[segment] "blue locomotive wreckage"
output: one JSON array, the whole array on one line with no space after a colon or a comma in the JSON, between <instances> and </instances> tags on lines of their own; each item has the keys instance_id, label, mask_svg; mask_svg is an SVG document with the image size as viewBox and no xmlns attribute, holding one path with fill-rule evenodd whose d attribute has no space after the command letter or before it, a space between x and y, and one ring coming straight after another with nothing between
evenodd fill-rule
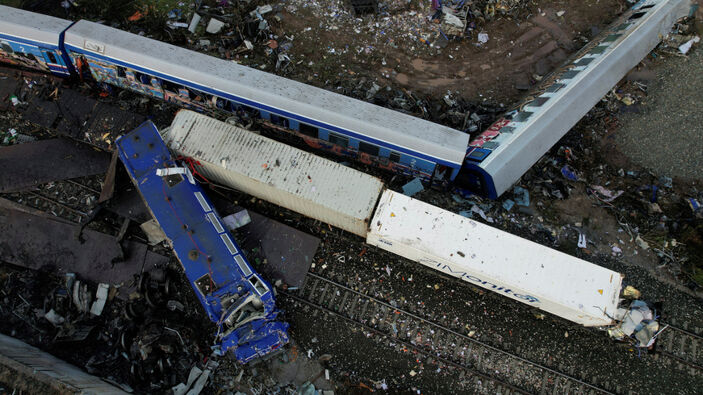
<instances>
[{"instance_id":1,"label":"blue locomotive wreckage","mask_svg":"<svg viewBox=\"0 0 703 395\"><path fill-rule=\"evenodd\" d=\"M217 327L215 353L223 354L231 350L240 363L246 363L269 354L288 343L288 324L279 320L272 287L253 270L242 251L224 226L222 221L204 192L187 167L181 167L168 150L154 124L148 121L133 131L119 138L116 143L120 158L150 211L166 235L195 293L210 319Z\"/></svg>"}]
</instances>

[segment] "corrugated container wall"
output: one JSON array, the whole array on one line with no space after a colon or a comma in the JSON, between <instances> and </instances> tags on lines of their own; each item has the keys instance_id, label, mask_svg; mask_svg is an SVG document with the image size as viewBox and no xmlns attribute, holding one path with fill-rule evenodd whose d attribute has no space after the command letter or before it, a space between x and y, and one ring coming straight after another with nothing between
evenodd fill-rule
<instances>
[{"instance_id":1,"label":"corrugated container wall","mask_svg":"<svg viewBox=\"0 0 703 395\"><path fill-rule=\"evenodd\" d=\"M191 157L202 163L197 169L207 178L312 218L319 220L361 236L366 237L368 224L384 184L377 178L237 127L188 110L182 110L176 116L170 128L162 132L164 140L171 149L182 155Z\"/></svg>"},{"instance_id":2,"label":"corrugated container wall","mask_svg":"<svg viewBox=\"0 0 703 395\"><path fill-rule=\"evenodd\" d=\"M585 326L601 326L613 324L611 317L616 311L623 277L618 273L532 242L409 197L387 190L381 198L368 233L367 242L378 247L495 292Z\"/></svg>"}]
</instances>

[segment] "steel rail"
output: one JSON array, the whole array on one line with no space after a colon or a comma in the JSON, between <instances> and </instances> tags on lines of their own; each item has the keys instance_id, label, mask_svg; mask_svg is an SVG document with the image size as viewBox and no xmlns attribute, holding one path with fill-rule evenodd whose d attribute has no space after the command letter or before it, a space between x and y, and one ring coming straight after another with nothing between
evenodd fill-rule
<instances>
[{"instance_id":1,"label":"steel rail","mask_svg":"<svg viewBox=\"0 0 703 395\"><path fill-rule=\"evenodd\" d=\"M608 394L614 394L614 393L589 383L563 372L558 371L510 352L495 347L476 339L470 337L447 327L417 315L413 313L391 305L384 301L356 290L332 280L323 277L308 271L307 276L333 285L351 293L370 300L378 304L413 318L423 323L427 324L484 348L511 358L565 379L598 392ZM353 322L366 326L366 324L350 319L342 314L322 306L318 306L322 309L331 311L333 313ZM386 337L388 333L372 329L381 333ZM305 301L307 303L317 307L313 302ZM287 293L286 294L298 299L303 299ZM303 293L305 285L298 290ZM463 366L464 369L470 369Z\"/></svg>"}]
</instances>

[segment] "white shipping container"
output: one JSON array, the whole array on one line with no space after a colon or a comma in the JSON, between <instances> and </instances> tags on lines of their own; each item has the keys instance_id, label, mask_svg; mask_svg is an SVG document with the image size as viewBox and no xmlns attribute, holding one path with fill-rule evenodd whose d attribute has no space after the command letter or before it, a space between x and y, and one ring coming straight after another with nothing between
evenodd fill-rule
<instances>
[{"instance_id":1,"label":"white shipping container","mask_svg":"<svg viewBox=\"0 0 703 395\"><path fill-rule=\"evenodd\" d=\"M597 326L610 325L614 323L610 317L616 313L622 281L621 274L560 252L395 192L386 190L382 195L367 237L367 243L451 275L471 283L585 326Z\"/></svg>"},{"instance_id":2,"label":"white shipping container","mask_svg":"<svg viewBox=\"0 0 703 395\"><path fill-rule=\"evenodd\" d=\"M164 140L171 149L182 155L192 157L201 163L195 168L209 179L302 214L364 237L375 206L384 184L377 178L251 132L192 111L182 110L176 116L170 128L162 132Z\"/></svg>"}]
</instances>

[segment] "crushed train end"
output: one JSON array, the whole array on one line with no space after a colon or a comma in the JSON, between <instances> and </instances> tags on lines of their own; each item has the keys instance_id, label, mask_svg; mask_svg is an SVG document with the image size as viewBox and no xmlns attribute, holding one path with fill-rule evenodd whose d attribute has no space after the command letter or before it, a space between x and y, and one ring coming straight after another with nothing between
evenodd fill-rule
<instances>
[{"instance_id":1,"label":"crushed train end","mask_svg":"<svg viewBox=\"0 0 703 395\"><path fill-rule=\"evenodd\" d=\"M221 355L231 350L240 363L246 363L269 354L288 343L288 323L276 321L279 312L276 308L272 287L255 272L240 249L224 226L220 217L200 186L194 179L187 167L181 167L173 158L153 123L146 122L133 131L119 138L116 142L119 156L150 211L163 230L195 293L211 321L217 324L216 346L214 352Z\"/></svg>"}]
</instances>

